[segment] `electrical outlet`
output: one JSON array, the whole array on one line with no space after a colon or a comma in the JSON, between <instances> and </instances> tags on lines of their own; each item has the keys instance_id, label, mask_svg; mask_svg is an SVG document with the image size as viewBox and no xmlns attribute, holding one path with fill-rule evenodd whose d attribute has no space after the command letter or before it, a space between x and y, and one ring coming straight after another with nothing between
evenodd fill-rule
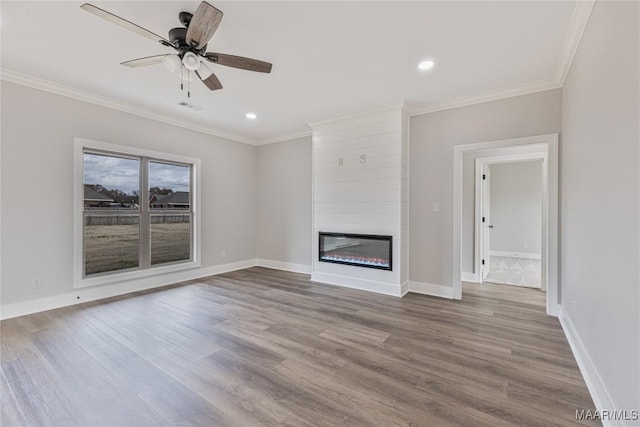
<instances>
[{"instance_id":1,"label":"electrical outlet","mask_svg":"<svg viewBox=\"0 0 640 427\"><path fill-rule=\"evenodd\" d=\"M226 258L227 256L227 254L226 249L222 249L224 250L221 250L221 258Z\"/></svg>"},{"instance_id":2,"label":"electrical outlet","mask_svg":"<svg viewBox=\"0 0 640 427\"><path fill-rule=\"evenodd\" d=\"M32 289L37 289L42 287L42 282L40 278L41 277L33 277L31 283L31 284Z\"/></svg>"}]
</instances>

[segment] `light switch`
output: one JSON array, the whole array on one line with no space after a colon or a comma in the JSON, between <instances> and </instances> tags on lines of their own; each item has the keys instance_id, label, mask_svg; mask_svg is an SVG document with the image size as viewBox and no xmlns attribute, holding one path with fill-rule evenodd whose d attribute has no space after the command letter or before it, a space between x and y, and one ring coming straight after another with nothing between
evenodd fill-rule
<instances>
[{"instance_id":1,"label":"light switch","mask_svg":"<svg viewBox=\"0 0 640 427\"><path fill-rule=\"evenodd\" d=\"M440 206L438 202L432 204L432 212L436 213L439 212L440 212Z\"/></svg>"},{"instance_id":2,"label":"light switch","mask_svg":"<svg viewBox=\"0 0 640 427\"><path fill-rule=\"evenodd\" d=\"M360 157L360 163L365 163L366 161L366 156L365 154L361 154Z\"/></svg>"},{"instance_id":3,"label":"light switch","mask_svg":"<svg viewBox=\"0 0 640 427\"><path fill-rule=\"evenodd\" d=\"M343 158L342 157L338 159L338 166L343 166L344 162Z\"/></svg>"}]
</instances>

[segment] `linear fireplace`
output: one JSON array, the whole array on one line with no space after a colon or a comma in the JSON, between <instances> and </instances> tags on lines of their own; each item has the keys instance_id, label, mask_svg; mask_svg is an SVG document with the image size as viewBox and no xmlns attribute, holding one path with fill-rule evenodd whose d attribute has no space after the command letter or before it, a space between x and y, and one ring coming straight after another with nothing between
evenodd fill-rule
<instances>
[{"instance_id":1,"label":"linear fireplace","mask_svg":"<svg viewBox=\"0 0 640 427\"><path fill-rule=\"evenodd\" d=\"M319 261L386 270L392 271L392 236L336 233L319 232Z\"/></svg>"}]
</instances>

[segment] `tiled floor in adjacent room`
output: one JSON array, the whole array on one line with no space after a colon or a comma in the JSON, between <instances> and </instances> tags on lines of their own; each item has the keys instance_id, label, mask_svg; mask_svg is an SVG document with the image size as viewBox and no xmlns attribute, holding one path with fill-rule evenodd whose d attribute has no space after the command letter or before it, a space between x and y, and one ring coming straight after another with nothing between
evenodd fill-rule
<instances>
[{"instance_id":1,"label":"tiled floor in adjacent room","mask_svg":"<svg viewBox=\"0 0 640 427\"><path fill-rule=\"evenodd\" d=\"M505 284L526 287L540 288L541 284L541 260L535 259L522 258L498 256L490 256L490 273L484 281L499 284Z\"/></svg>"}]
</instances>

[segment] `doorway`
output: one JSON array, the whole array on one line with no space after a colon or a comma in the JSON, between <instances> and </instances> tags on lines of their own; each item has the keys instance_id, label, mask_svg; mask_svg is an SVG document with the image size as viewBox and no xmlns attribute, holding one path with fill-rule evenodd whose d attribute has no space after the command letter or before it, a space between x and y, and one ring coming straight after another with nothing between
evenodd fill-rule
<instances>
[{"instance_id":1,"label":"doorway","mask_svg":"<svg viewBox=\"0 0 640 427\"><path fill-rule=\"evenodd\" d=\"M546 310L549 315L558 316L558 288L557 284L558 272L558 134L550 134L537 136L459 145L453 148L454 175L453 190L453 294L456 299L462 299L462 274L463 249L470 254L465 253L465 263L469 262L466 257L480 252L480 238L473 240L473 248L469 249L468 241L463 242L463 229L465 230L464 239L468 237L469 230L473 228L474 215L473 210L468 216L463 210L463 193L474 192L463 187L463 176L466 172L464 164L469 162L469 156L486 159L499 158L501 162L532 160L532 153L542 160L542 195L541 248L540 252L541 264L541 288L546 290ZM482 271L480 257L473 257L473 275L465 274L465 280L478 281L469 278L480 276ZM476 210L480 211L479 202L476 198ZM482 184L476 179L476 187ZM474 230L480 230L479 226Z\"/></svg>"},{"instance_id":2,"label":"doorway","mask_svg":"<svg viewBox=\"0 0 640 427\"><path fill-rule=\"evenodd\" d=\"M544 153L534 153L515 156L479 157L475 158L475 216L474 239L478 243L474 252L476 282L533 288L545 291L542 281L542 202Z\"/></svg>"}]
</instances>

